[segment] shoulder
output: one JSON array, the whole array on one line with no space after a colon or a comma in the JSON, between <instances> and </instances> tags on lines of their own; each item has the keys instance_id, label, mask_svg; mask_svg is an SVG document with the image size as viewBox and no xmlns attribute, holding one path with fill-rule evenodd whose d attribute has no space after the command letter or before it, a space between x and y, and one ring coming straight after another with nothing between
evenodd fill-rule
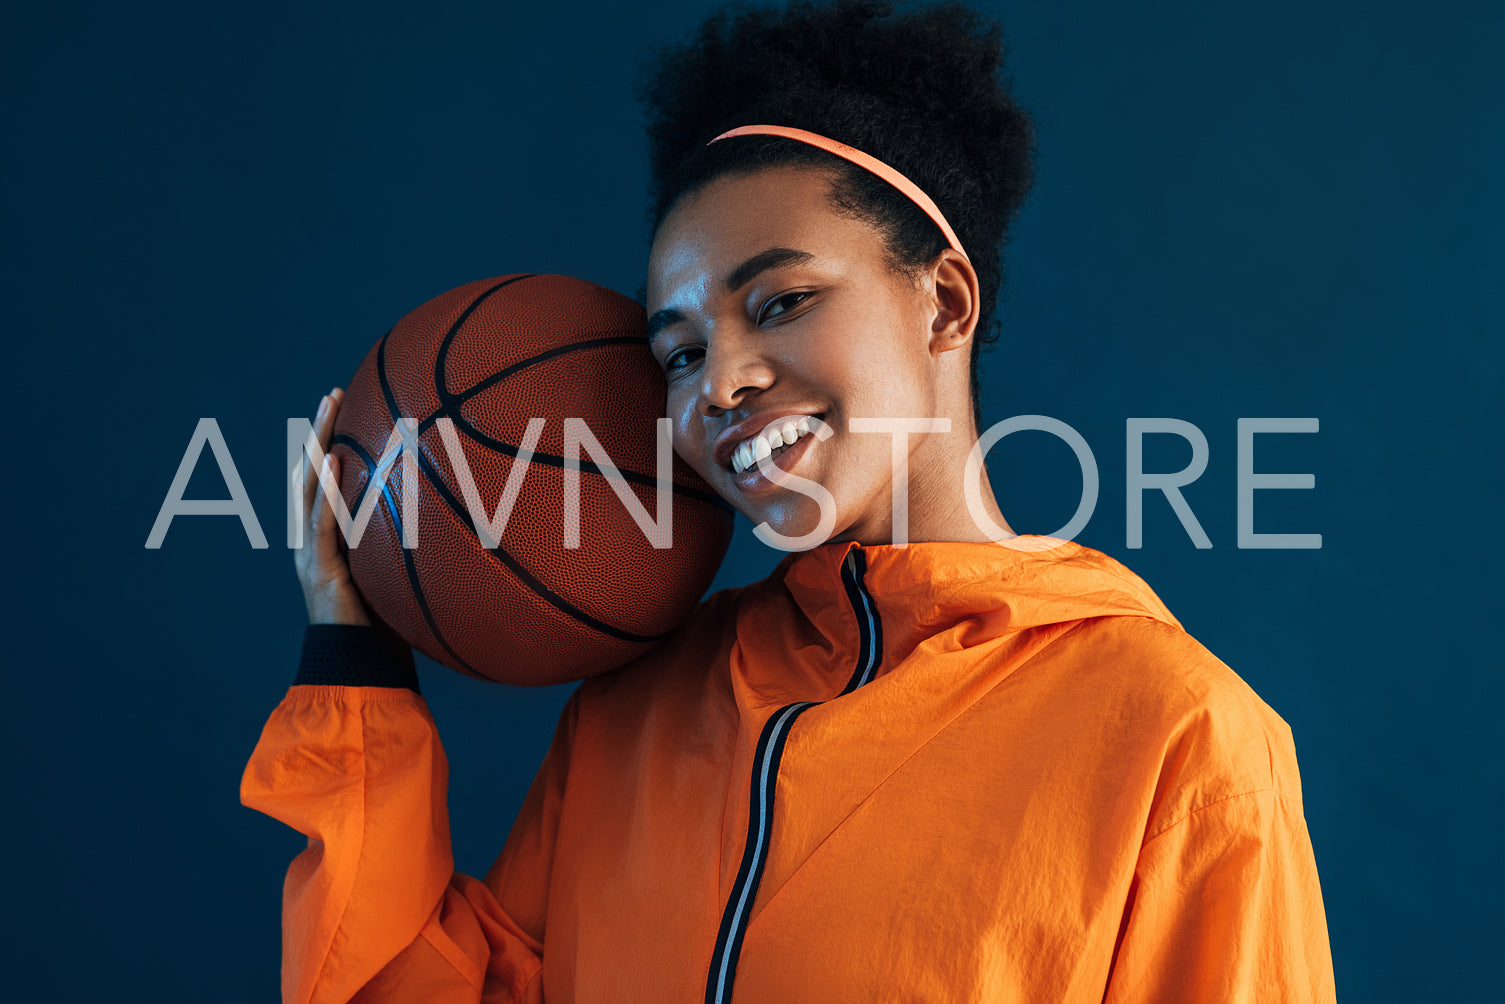
<instances>
[{"instance_id":1,"label":"shoulder","mask_svg":"<svg viewBox=\"0 0 1505 1004\"><path fill-rule=\"evenodd\" d=\"M1180 626L1149 617L1113 616L1084 620L1060 640L1077 654L1069 660L1077 688L1093 695L1099 727L1140 750L1155 778L1147 838L1217 801L1268 791L1300 809L1302 795L1292 733L1287 723L1230 667Z\"/></svg>"}]
</instances>

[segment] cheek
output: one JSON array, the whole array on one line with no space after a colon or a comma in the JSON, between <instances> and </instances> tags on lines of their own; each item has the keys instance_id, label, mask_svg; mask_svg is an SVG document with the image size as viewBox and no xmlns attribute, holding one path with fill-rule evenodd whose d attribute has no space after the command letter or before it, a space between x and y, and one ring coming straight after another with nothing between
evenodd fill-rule
<instances>
[{"instance_id":1,"label":"cheek","mask_svg":"<svg viewBox=\"0 0 1505 1004\"><path fill-rule=\"evenodd\" d=\"M858 417L924 417L932 402L928 390L929 373L913 353L904 351L890 340L880 340L883 336L871 335L865 340L856 344L856 351L847 351L812 361L811 370L818 370L824 383L840 397L847 418Z\"/></svg>"},{"instance_id":2,"label":"cheek","mask_svg":"<svg viewBox=\"0 0 1505 1004\"><path fill-rule=\"evenodd\" d=\"M671 386L667 394L666 413L673 423L673 438L674 450L685 462L703 474L703 465L708 459L708 446L705 440L702 420L695 408L693 394L683 390L677 390Z\"/></svg>"},{"instance_id":3,"label":"cheek","mask_svg":"<svg viewBox=\"0 0 1505 1004\"><path fill-rule=\"evenodd\" d=\"M918 416L929 403L927 357L923 332L923 319L911 319L905 311L906 304L879 296L867 303L840 303L839 322L808 341L800 367L842 396L848 404L848 417Z\"/></svg>"}]
</instances>

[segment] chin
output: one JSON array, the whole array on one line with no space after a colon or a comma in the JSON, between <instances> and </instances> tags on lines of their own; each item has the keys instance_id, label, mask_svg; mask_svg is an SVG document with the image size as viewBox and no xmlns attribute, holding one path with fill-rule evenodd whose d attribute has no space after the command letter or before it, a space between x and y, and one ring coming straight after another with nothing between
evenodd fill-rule
<instances>
[{"instance_id":1,"label":"chin","mask_svg":"<svg viewBox=\"0 0 1505 1004\"><path fill-rule=\"evenodd\" d=\"M791 498L755 507L749 507L744 513L755 526L766 523L769 530L785 538L800 538L819 529L821 511L814 499L791 492ZM839 516L829 535L824 540L808 542L803 549L807 549L840 536L841 522ZM775 542L764 541L772 546L780 546Z\"/></svg>"}]
</instances>

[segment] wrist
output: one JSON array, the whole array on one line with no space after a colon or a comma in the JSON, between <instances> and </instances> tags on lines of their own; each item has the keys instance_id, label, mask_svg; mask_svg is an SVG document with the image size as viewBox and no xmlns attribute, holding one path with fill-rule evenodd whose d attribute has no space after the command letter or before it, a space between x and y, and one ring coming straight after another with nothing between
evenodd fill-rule
<instances>
[{"instance_id":1,"label":"wrist","mask_svg":"<svg viewBox=\"0 0 1505 1004\"><path fill-rule=\"evenodd\" d=\"M342 625L351 626L370 626L371 620L358 596L351 588L334 595L324 594L306 594L306 607L310 624Z\"/></svg>"},{"instance_id":2,"label":"wrist","mask_svg":"<svg viewBox=\"0 0 1505 1004\"><path fill-rule=\"evenodd\" d=\"M300 662L294 685L379 687L402 688L420 692L411 648L395 632L380 623L373 625L311 624L305 630Z\"/></svg>"}]
</instances>

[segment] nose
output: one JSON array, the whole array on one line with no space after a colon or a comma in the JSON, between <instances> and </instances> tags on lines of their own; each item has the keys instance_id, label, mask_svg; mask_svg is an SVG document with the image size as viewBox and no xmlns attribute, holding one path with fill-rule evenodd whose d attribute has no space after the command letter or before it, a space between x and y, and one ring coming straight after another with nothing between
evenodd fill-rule
<instances>
[{"instance_id":1,"label":"nose","mask_svg":"<svg viewBox=\"0 0 1505 1004\"><path fill-rule=\"evenodd\" d=\"M776 377L772 363L756 350L756 346L736 333L726 333L711 339L703 359L697 409L703 416L714 417L739 406L750 396L767 389L773 385Z\"/></svg>"}]
</instances>

